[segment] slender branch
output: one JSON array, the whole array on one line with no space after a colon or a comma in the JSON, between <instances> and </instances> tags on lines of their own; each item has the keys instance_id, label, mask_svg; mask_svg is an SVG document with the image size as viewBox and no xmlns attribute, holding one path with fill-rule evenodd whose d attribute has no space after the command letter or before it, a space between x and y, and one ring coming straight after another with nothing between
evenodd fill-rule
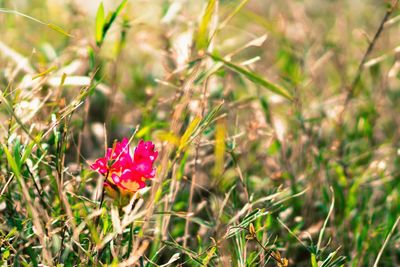
<instances>
[{"instance_id":1,"label":"slender branch","mask_svg":"<svg viewBox=\"0 0 400 267\"><path fill-rule=\"evenodd\" d=\"M364 65L375 46L377 42L377 41L384 29L384 26L397 6L399 1L400 0L396 0L391 6L392 7L388 8L382 20L381 21L377 30L365 53L364 54L362 59L359 65L355 76L348 90L342 113L343 114L347 107L351 99L354 95L354 93L355 89L359 82L361 78L362 72L364 68Z\"/></svg>"}]
</instances>

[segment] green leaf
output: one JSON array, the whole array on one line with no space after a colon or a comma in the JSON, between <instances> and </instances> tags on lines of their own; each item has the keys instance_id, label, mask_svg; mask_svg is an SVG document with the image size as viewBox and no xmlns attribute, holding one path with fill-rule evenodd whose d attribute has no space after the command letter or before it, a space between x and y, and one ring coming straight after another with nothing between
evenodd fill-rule
<instances>
[{"instance_id":1,"label":"green leaf","mask_svg":"<svg viewBox=\"0 0 400 267\"><path fill-rule=\"evenodd\" d=\"M11 168L11 169L14 173L17 178L21 177L20 176L20 171L18 167L17 163L12 155L5 144L2 144L4 152L5 152L7 159L8 162Z\"/></svg>"},{"instance_id":2,"label":"green leaf","mask_svg":"<svg viewBox=\"0 0 400 267\"><path fill-rule=\"evenodd\" d=\"M32 77L32 80L34 80L40 77L44 76L57 69L57 67L55 66L53 66L48 69Z\"/></svg>"},{"instance_id":3,"label":"green leaf","mask_svg":"<svg viewBox=\"0 0 400 267\"><path fill-rule=\"evenodd\" d=\"M96 45L101 46L108 31L120 13L127 3L127 0L123 0L114 12L108 14L107 19L105 17L104 8L103 3L101 3L98 9L96 17Z\"/></svg>"},{"instance_id":4,"label":"green leaf","mask_svg":"<svg viewBox=\"0 0 400 267\"><path fill-rule=\"evenodd\" d=\"M2 258L3 260L7 260L9 258L10 254L10 250L7 248L3 253Z\"/></svg>"},{"instance_id":5,"label":"green leaf","mask_svg":"<svg viewBox=\"0 0 400 267\"><path fill-rule=\"evenodd\" d=\"M13 227L9 232L5 238L5 240L7 240L13 237L17 234L18 234L18 230L17 227Z\"/></svg>"},{"instance_id":6,"label":"green leaf","mask_svg":"<svg viewBox=\"0 0 400 267\"><path fill-rule=\"evenodd\" d=\"M68 33L60 27L54 24L50 23L48 23L47 26L56 31L64 35L69 37L73 37L72 35Z\"/></svg>"},{"instance_id":7,"label":"green leaf","mask_svg":"<svg viewBox=\"0 0 400 267\"><path fill-rule=\"evenodd\" d=\"M226 124L225 120L221 120L216 123L215 141L215 147L214 154L215 158L214 169L214 173L215 177L219 177L223 174L224 168L224 161L226 148L225 141L227 128L226 130Z\"/></svg>"},{"instance_id":8,"label":"green leaf","mask_svg":"<svg viewBox=\"0 0 400 267\"><path fill-rule=\"evenodd\" d=\"M114 12L113 12L107 16L107 21L104 25L102 35L103 33L103 40L105 36L109 29L112 25L117 17L120 13L126 4L127 2L127 0L123 0Z\"/></svg>"},{"instance_id":9,"label":"green leaf","mask_svg":"<svg viewBox=\"0 0 400 267\"><path fill-rule=\"evenodd\" d=\"M183 135L180 140L179 151L181 151L185 149L189 143L190 139L193 135L198 127L201 121L201 117L195 117L192 122L191 122Z\"/></svg>"},{"instance_id":10,"label":"green leaf","mask_svg":"<svg viewBox=\"0 0 400 267\"><path fill-rule=\"evenodd\" d=\"M311 266L314 267L318 267L318 264L316 259L316 255L312 253L311 256Z\"/></svg>"},{"instance_id":11,"label":"green leaf","mask_svg":"<svg viewBox=\"0 0 400 267\"><path fill-rule=\"evenodd\" d=\"M115 15L116 16L120 15L119 14L125 6L127 4L127 0L123 0L117 8L115 12L114 11Z\"/></svg>"},{"instance_id":12,"label":"green leaf","mask_svg":"<svg viewBox=\"0 0 400 267\"><path fill-rule=\"evenodd\" d=\"M202 264L204 266L208 266L209 263L211 259L214 255L216 251L216 247L212 247L207 253L206 257L203 259Z\"/></svg>"},{"instance_id":13,"label":"green leaf","mask_svg":"<svg viewBox=\"0 0 400 267\"><path fill-rule=\"evenodd\" d=\"M289 92L285 89L284 88L269 81L254 73L247 70L220 57L214 54L209 54L209 55L213 60L218 61L224 63L225 66L234 71L245 76L246 78L255 83L267 89L288 99L289 100L293 100L293 98Z\"/></svg>"},{"instance_id":14,"label":"green leaf","mask_svg":"<svg viewBox=\"0 0 400 267\"><path fill-rule=\"evenodd\" d=\"M207 7L200 23L199 26L196 39L196 46L199 51L203 51L207 48L208 44L208 26L209 26L216 2L216 0L209 0Z\"/></svg>"},{"instance_id":15,"label":"green leaf","mask_svg":"<svg viewBox=\"0 0 400 267\"><path fill-rule=\"evenodd\" d=\"M94 69L96 61L95 59L95 55L94 51L92 47L88 46L88 51L89 61L89 65L90 69ZM96 41L97 43L97 39L96 37ZM97 37L97 32L96 35Z\"/></svg>"},{"instance_id":16,"label":"green leaf","mask_svg":"<svg viewBox=\"0 0 400 267\"><path fill-rule=\"evenodd\" d=\"M96 35L96 43L99 47L103 41L103 29L105 21L104 12L104 6L102 2L101 2L97 11L96 17L96 21L95 25L96 29L95 33Z\"/></svg>"}]
</instances>

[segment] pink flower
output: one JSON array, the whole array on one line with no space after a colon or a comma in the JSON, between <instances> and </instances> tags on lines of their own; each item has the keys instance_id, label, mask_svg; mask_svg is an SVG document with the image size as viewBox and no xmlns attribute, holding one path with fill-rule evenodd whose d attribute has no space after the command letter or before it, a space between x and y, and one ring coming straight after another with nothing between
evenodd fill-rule
<instances>
[{"instance_id":1,"label":"pink flower","mask_svg":"<svg viewBox=\"0 0 400 267\"><path fill-rule=\"evenodd\" d=\"M155 170L153 164L159 154L155 149L155 145L149 141L145 142L141 140L136 148L135 147L133 158L130 152L128 139L124 138L121 142L116 142L113 148L108 148L105 157L97 159L94 164L89 167L106 176L105 186L111 186L110 183L117 186L121 191L135 192L145 186L145 180L155 177Z\"/></svg>"}]
</instances>

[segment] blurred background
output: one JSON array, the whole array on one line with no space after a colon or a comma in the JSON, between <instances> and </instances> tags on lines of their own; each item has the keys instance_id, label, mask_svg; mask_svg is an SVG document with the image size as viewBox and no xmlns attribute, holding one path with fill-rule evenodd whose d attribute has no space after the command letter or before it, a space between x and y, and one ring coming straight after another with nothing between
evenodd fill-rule
<instances>
[{"instance_id":1,"label":"blurred background","mask_svg":"<svg viewBox=\"0 0 400 267\"><path fill-rule=\"evenodd\" d=\"M40 160L40 149L33 150L30 173L41 185L43 195L34 191L33 181L26 178L30 193L57 230L49 236L50 252L63 263L78 264L80 255L75 246L53 245L53 238L72 243L72 233L60 226L57 216L66 213L52 186L52 177L62 172L66 197L78 222L95 210L101 188L101 179L89 170L88 164L104 154L105 142L109 148L114 140L132 136L137 128L132 147L141 139L152 140L160 152L157 175L144 195L143 209L152 211L139 219L147 221L136 241L150 240L144 263L165 263L176 253L181 253L181 258L172 264L223 266L274 266L276 261L268 256L271 248L289 261L289 266L372 266L380 253L380 266L400 266L400 237L396 229L400 212L399 194L400 148L400 85L399 81L400 59L399 11L397 1L339 0L335 1L129 0L122 6L120 1L102 1L105 22L115 15L108 28L101 27L100 1L84 1L0 0L0 89L3 96L0 102L0 140L11 149L28 146L31 136L39 136L47 155ZM8 182L10 168L4 153L0 153L0 203L2 247L11 253L4 262L31 262L32 252L23 247L24 240L31 240L31 233L23 233L9 240L5 237L19 220L29 219L23 203L17 181ZM249 222L242 218L251 218L260 241L268 250L247 239L245 230L230 236L235 226L249 227ZM100 257L102 263L122 262L126 257L106 245ZM90 237L81 236L81 246L90 252ZM80 212L82 199L73 196L87 197L87 215ZM38 198L53 206L53 211L41 203ZM121 233L120 247L124 247L126 238ZM12 219L15 208L20 217Z\"/></svg>"}]
</instances>

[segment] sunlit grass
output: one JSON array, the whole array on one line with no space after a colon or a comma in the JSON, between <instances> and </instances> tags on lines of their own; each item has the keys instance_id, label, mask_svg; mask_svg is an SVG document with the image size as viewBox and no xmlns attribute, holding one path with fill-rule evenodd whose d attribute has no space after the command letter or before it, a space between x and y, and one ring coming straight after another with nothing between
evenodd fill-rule
<instances>
[{"instance_id":1,"label":"sunlit grass","mask_svg":"<svg viewBox=\"0 0 400 267\"><path fill-rule=\"evenodd\" d=\"M103 1L0 1L0 249L2 266L103 266L381 266L396 266L400 264L399 139L399 88L398 32L399 14L397 1L382 3L371 1L259 1L253 0L217 1L139 0ZM110 185L114 191L104 191L104 180L112 182L108 173L100 175L89 166L125 137L133 149L141 139L153 142L158 153L155 177L146 180L146 188L129 193L117 183ZM108 161L109 167L120 158Z\"/></svg>"}]
</instances>

